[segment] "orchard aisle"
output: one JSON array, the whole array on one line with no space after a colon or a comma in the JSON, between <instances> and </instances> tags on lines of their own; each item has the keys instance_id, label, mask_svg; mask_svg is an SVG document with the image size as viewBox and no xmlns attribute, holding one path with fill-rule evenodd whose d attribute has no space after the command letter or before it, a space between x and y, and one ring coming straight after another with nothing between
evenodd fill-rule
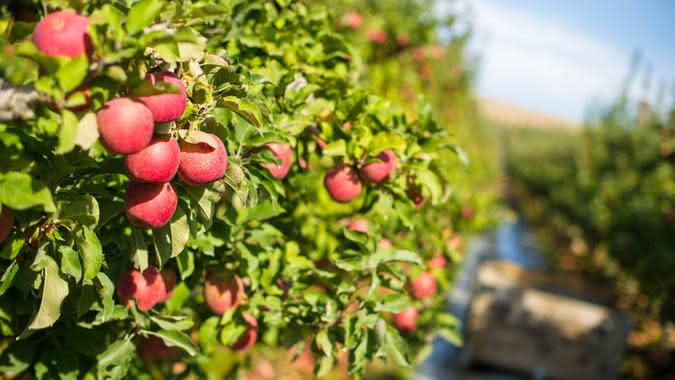
<instances>
[{"instance_id":1,"label":"orchard aisle","mask_svg":"<svg viewBox=\"0 0 675 380\"><path fill-rule=\"evenodd\" d=\"M480 266L487 260L502 260L514 263L530 269L543 269L544 261L537 247L533 233L522 220L518 219L514 222L507 222L498 227L496 231L487 232L475 239L468 248L466 256L459 271L456 284L447 296L448 312L456 316L462 323L462 334L466 334L466 329L472 297L472 289L476 288L477 273ZM469 363L467 352L464 348L455 346L440 338L435 338L433 345L433 353L419 368L414 378L415 380L450 379L492 379L496 380L519 379L524 377L493 370L480 371L465 368Z\"/></svg>"}]
</instances>

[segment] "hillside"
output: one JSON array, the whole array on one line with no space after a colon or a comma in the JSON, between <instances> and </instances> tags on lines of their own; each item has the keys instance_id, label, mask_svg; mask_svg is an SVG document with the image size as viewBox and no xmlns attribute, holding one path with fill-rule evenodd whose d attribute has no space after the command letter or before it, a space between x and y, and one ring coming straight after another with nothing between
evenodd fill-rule
<instances>
[{"instance_id":1,"label":"hillside","mask_svg":"<svg viewBox=\"0 0 675 380\"><path fill-rule=\"evenodd\" d=\"M486 119L491 122L508 126L517 127L548 128L558 128L574 130L580 129L581 125L568 120L526 109L526 108L479 96L478 99L478 106L480 114Z\"/></svg>"}]
</instances>

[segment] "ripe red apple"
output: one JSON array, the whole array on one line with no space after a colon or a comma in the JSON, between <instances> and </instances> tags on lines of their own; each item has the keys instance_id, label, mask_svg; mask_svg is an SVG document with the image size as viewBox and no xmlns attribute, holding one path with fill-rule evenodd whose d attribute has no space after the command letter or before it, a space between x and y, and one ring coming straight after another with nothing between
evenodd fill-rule
<instances>
[{"instance_id":1,"label":"ripe red apple","mask_svg":"<svg viewBox=\"0 0 675 380\"><path fill-rule=\"evenodd\" d=\"M180 149L176 140L172 138L156 138L151 141L149 145L141 150L126 157L126 167L132 179L139 182L162 183L171 181L177 172L180 162Z\"/></svg>"},{"instance_id":2,"label":"ripe red apple","mask_svg":"<svg viewBox=\"0 0 675 380\"><path fill-rule=\"evenodd\" d=\"M363 23L363 16L360 14L356 12L350 12L345 15L344 21L346 25L355 30L360 28Z\"/></svg>"},{"instance_id":3,"label":"ripe red apple","mask_svg":"<svg viewBox=\"0 0 675 380\"><path fill-rule=\"evenodd\" d=\"M151 363L171 359L177 356L178 352L177 348L167 346L162 339L156 336L148 336L150 337L140 339L137 350L140 357L145 363Z\"/></svg>"},{"instance_id":4,"label":"ripe red apple","mask_svg":"<svg viewBox=\"0 0 675 380\"><path fill-rule=\"evenodd\" d=\"M417 61L423 61L425 58L425 54L426 56L424 49L421 47L417 47L413 49L413 58Z\"/></svg>"},{"instance_id":5,"label":"ripe red apple","mask_svg":"<svg viewBox=\"0 0 675 380\"><path fill-rule=\"evenodd\" d=\"M14 223L14 215L12 210L8 206L3 205L0 214L0 244L4 242L10 234Z\"/></svg>"},{"instance_id":6,"label":"ripe red apple","mask_svg":"<svg viewBox=\"0 0 675 380\"><path fill-rule=\"evenodd\" d=\"M247 330L244 333L234 345L231 347L236 350L246 350L250 348L256 342L258 333L258 325L256 319L250 315L244 315L244 318L248 326Z\"/></svg>"},{"instance_id":7,"label":"ripe red apple","mask_svg":"<svg viewBox=\"0 0 675 380\"><path fill-rule=\"evenodd\" d=\"M97 113L97 121L100 138L101 143L108 149L116 153L125 154L129 154L137 152L146 147L150 142L153 136L154 126L152 114L148 108L140 102L127 98L119 98L108 101Z\"/></svg>"},{"instance_id":8,"label":"ripe red apple","mask_svg":"<svg viewBox=\"0 0 675 380\"><path fill-rule=\"evenodd\" d=\"M428 267L434 269L442 269L446 267L447 261L445 257L440 254L438 254L432 258L428 263Z\"/></svg>"},{"instance_id":9,"label":"ripe red apple","mask_svg":"<svg viewBox=\"0 0 675 380\"><path fill-rule=\"evenodd\" d=\"M350 219L347 224L347 228L350 230L363 233L368 235L368 221L367 219L359 218L353 218L355 219Z\"/></svg>"},{"instance_id":10,"label":"ripe red apple","mask_svg":"<svg viewBox=\"0 0 675 380\"><path fill-rule=\"evenodd\" d=\"M156 184L152 183L130 182L125 195L125 200L126 214L131 223L142 228L150 228L155 229L160 228L170 221L176 209L178 200L177 195L173 187L170 183Z\"/></svg>"},{"instance_id":11,"label":"ripe red apple","mask_svg":"<svg viewBox=\"0 0 675 380\"><path fill-rule=\"evenodd\" d=\"M467 221L472 219L474 216L474 210L473 208L469 206L466 206L461 209L461 215L462 219L467 220Z\"/></svg>"},{"instance_id":12,"label":"ripe red apple","mask_svg":"<svg viewBox=\"0 0 675 380\"><path fill-rule=\"evenodd\" d=\"M207 306L214 314L222 315L231 308L236 308L244 297L244 286L241 280L238 276L230 277L223 274L214 274L209 275L206 280L204 287L204 298Z\"/></svg>"},{"instance_id":13,"label":"ripe red apple","mask_svg":"<svg viewBox=\"0 0 675 380\"><path fill-rule=\"evenodd\" d=\"M352 125L350 121L345 121L342 125L342 129L346 132L350 131L352 127Z\"/></svg>"},{"instance_id":14,"label":"ripe red apple","mask_svg":"<svg viewBox=\"0 0 675 380\"><path fill-rule=\"evenodd\" d=\"M349 166L342 164L338 164L328 171L324 179L324 185L333 200L337 202L344 203L350 202L360 194L362 190L362 184L355 169Z\"/></svg>"},{"instance_id":15,"label":"ripe red apple","mask_svg":"<svg viewBox=\"0 0 675 380\"><path fill-rule=\"evenodd\" d=\"M163 290L164 296L158 302L166 302L172 295L177 283L177 277L176 273L174 269L170 267L164 267L161 272L161 276L163 285Z\"/></svg>"},{"instance_id":16,"label":"ripe red apple","mask_svg":"<svg viewBox=\"0 0 675 380\"><path fill-rule=\"evenodd\" d=\"M53 13L49 14L36 25L33 35L33 40L39 51L49 56L64 56L73 58L92 51L91 41L87 33L88 21L87 17L71 11L58 11Z\"/></svg>"},{"instance_id":17,"label":"ripe red apple","mask_svg":"<svg viewBox=\"0 0 675 380\"><path fill-rule=\"evenodd\" d=\"M388 149L379 154L377 160L369 162L362 167L360 172L361 176L365 181L375 183L382 183L388 180L390 174L396 169L396 157L394 152Z\"/></svg>"},{"instance_id":18,"label":"ripe red apple","mask_svg":"<svg viewBox=\"0 0 675 380\"><path fill-rule=\"evenodd\" d=\"M187 102L187 96L185 86L181 80L172 72L156 72L147 75L146 80L155 85L160 82L164 82L172 84L179 88L180 93L167 93L144 96L139 96L138 100L145 104L151 110L155 123L165 123L180 119L185 110Z\"/></svg>"},{"instance_id":19,"label":"ripe red apple","mask_svg":"<svg viewBox=\"0 0 675 380\"><path fill-rule=\"evenodd\" d=\"M132 299L135 299L139 310L144 311L148 311L156 304L163 301L166 296L165 284L159 270L155 266L150 266L142 273L135 269L131 269L121 274L117 283L117 294L119 299L122 303L132 307L133 303Z\"/></svg>"},{"instance_id":20,"label":"ripe red apple","mask_svg":"<svg viewBox=\"0 0 675 380\"><path fill-rule=\"evenodd\" d=\"M412 281L411 286L411 291L414 297L421 300L429 297L434 295L437 286L435 277L431 273L427 272L422 272Z\"/></svg>"},{"instance_id":21,"label":"ripe red apple","mask_svg":"<svg viewBox=\"0 0 675 380\"><path fill-rule=\"evenodd\" d=\"M400 34L396 39L396 41L398 45L400 48L404 48L408 46L410 42L410 39L408 35L406 34Z\"/></svg>"},{"instance_id":22,"label":"ripe red apple","mask_svg":"<svg viewBox=\"0 0 675 380\"><path fill-rule=\"evenodd\" d=\"M370 41L377 44L385 44L387 41L389 36L386 32L380 29L371 29L367 32L367 36Z\"/></svg>"},{"instance_id":23,"label":"ripe red apple","mask_svg":"<svg viewBox=\"0 0 675 380\"><path fill-rule=\"evenodd\" d=\"M458 234L454 234L450 239L448 245L449 243L450 248L451 248L456 251L460 251L460 253L463 249L463 240L462 236Z\"/></svg>"},{"instance_id":24,"label":"ripe red apple","mask_svg":"<svg viewBox=\"0 0 675 380\"><path fill-rule=\"evenodd\" d=\"M390 239L386 238L381 238L378 242L378 246L381 248L386 249L391 248L393 247L393 243Z\"/></svg>"},{"instance_id":25,"label":"ripe red apple","mask_svg":"<svg viewBox=\"0 0 675 380\"><path fill-rule=\"evenodd\" d=\"M181 152L178 173L179 177L187 184L192 186L208 184L224 176L228 165L227 153L223 143L220 138L215 135L209 133L199 132L198 143L193 143L186 141L181 142L180 147Z\"/></svg>"},{"instance_id":26,"label":"ripe red apple","mask_svg":"<svg viewBox=\"0 0 675 380\"><path fill-rule=\"evenodd\" d=\"M307 339L305 342L305 347L303 351L292 362L293 367L298 371L308 374L313 372L316 363L314 355L310 347L311 339ZM288 352L288 356L291 361L295 357L297 350L297 346L292 346Z\"/></svg>"},{"instance_id":27,"label":"ripe red apple","mask_svg":"<svg viewBox=\"0 0 675 380\"><path fill-rule=\"evenodd\" d=\"M445 53L445 49L444 46L440 45L433 45L431 49L431 54L432 58L437 60L442 58Z\"/></svg>"},{"instance_id":28,"label":"ripe red apple","mask_svg":"<svg viewBox=\"0 0 675 380\"><path fill-rule=\"evenodd\" d=\"M416 329L416 322L419 315L419 311L414 307L407 307L400 312L395 314L393 322L394 326L402 333L413 333Z\"/></svg>"},{"instance_id":29,"label":"ripe red apple","mask_svg":"<svg viewBox=\"0 0 675 380\"><path fill-rule=\"evenodd\" d=\"M291 163L291 159L292 151L290 145L281 143L269 143L264 146L264 149L267 149L273 153L276 158L281 160L281 165L273 163L263 163L260 165L269 170L272 175L278 179L282 179L286 176L290 169Z\"/></svg>"}]
</instances>

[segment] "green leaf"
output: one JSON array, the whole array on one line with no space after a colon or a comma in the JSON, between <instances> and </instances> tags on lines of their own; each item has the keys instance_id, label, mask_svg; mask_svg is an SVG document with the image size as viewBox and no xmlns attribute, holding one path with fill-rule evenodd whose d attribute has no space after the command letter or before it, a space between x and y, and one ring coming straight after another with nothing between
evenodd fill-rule
<instances>
[{"instance_id":1,"label":"green leaf","mask_svg":"<svg viewBox=\"0 0 675 380\"><path fill-rule=\"evenodd\" d=\"M87 112L78 122L76 135L75 140L75 145L80 146L82 149L87 150L91 148L98 140L99 136L97 122L95 113L91 112Z\"/></svg>"},{"instance_id":2,"label":"green leaf","mask_svg":"<svg viewBox=\"0 0 675 380\"><path fill-rule=\"evenodd\" d=\"M386 149L393 149L399 151L405 150L407 145L404 137L397 134L381 132L374 136L371 140L369 146L369 151L374 155L379 153Z\"/></svg>"},{"instance_id":3,"label":"green leaf","mask_svg":"<svg viewBox=\"0 0 675 380\"><path fill-rule=\"evenodd\" d=\"M327 156L346 156L346 144L344 140L337 140L330 143L323 148L322 153Z\"/></svg>"},{"instance_id":4,"label":"green leaf","mask_svg":"<svg viewBox=\"0 0 675 380\"><path fill-rule=\"evenodd\" d=\"M161 328L165 330L186 330L191 328L195 324L191 318L184 316L175 316L177 317L169 316L150 316L150 319L155 323Z\"/></svg>"},{"instance_id":5,"label":"green leaf","mask_svg":"<svg viewBox=\"0 0 675 380\"><path fill-rule=\"evenodd\" d=\"M185 212L179 206L175 212L170 223L163 227L153 231L153 240L155 245L159 267L163 267L169 259L178 255L183 251L189 238L190 231Z\"/></svg>"},{"instance_id":6,"label":"green leaf","mask_svg":"<svg viewBox=\"0 0 675 380\"><path fill-rule=\"evenodd\" d=\"M220 318L215 316L209 318L200 325L199 332L199 342L203 353L207 354L211 353L216 346L218 342L218 329Z\"/></svg>"},{"instance_id":7,"label":"green leaf","mask_svg":"<svg viewBox=\"0 0 675 380\"><path fill-rule=\"evenodd\" d=\"M79 362L76 354L68 350L58 349L53 349L43 354L35 365L35 371L38 378L44 378L49 379L58 374L58 378L61 380L77 380L80 373Z\"/></svg>"},{"instance_id":8,"label":"green leaf","mask_svg":"<svg viewBox=\"0 0 675 380\"><path fill-rule=\"evenodd\" d=\"M401 311L412 304L411 300L403 294L386 294L381 300L375 307L375 311L382 312L387 312L396 313Z\"/></svg>"},{"instance_id":9,"label":"green leaf","mask_svg":"<svg viewBox=\"0 0 675 380\"><path fill-rule=\"evenodd\" d=\"M172 240L171 258L178 256L183 251L190 236L190 232L186 214L185 213L182 208L178 207L175 212L170 223L170 227Z\"/></svg>"},{"instance_id":10,"label":"green leaf","mask_svg":"<svg viewBox=\"0 0 675 380\"><path fill-rule=\"evenodd\" d=\"M82 269L79 258L78 253L69 246L63 245L58 249L61 254L61 270L62 272L71 276L77 281L79 282L82 276Z\"/></svg>"},{"instance_id":11,"label":"green leaf","mask_svg":"<svg viewBox=\"0 0 675 380\"><path fill-rule=\"evenodd\" d=\"M126 373L130 364L134 357L135 347L129 338L115 342L108 347L104 352L97 356L97 365L99 374L99 378L112 378L119 379L123 377Z\"/></svg>"},{"instance_id":12,"label":"green leaf","mask_svg":"<svg viewBox=\"0 0 675 380\"><path fill-rule=\"evenodd\" d=\"M383 252L384 254L381 260L378 261L378 263L399 262L404 262L413 263L422 266L424 265L424 263L420 256L416 252L404 250L397 250L393 252L379 251L377 252Z\"/></svg>"},{"instance_id":13,"label":"green leaf","mask_svg":"<svg viewBox=\"0 0 675 380\"><path fill-rule=\"evenodd\" d=\"M180 275L183 280L189 277L194 272L195 268L195 254L191 251L187 251L177 257L176 262L177 262Z\"/></svg>"},{"instance_id":14,"label":"green leaf","mask_svg":"<svg viewBox=\"0 0 675 380\"><path fill-rule=\"evenodd\" d=\"M450 343L456 346L463 346L463 340L457 329L453 328L442 328L435 331L437 335L441 336L444 339Z\"/></svg>"},{"instance_id":15,"label":"green leaf","mask_svg":"<svg viewBox=\"0 0 675 380\"><path fill-rule=\"evenodd\" d=\"M180 282L175 288L171 297L166 301L165 306L166 310L170 313L174 313L180 309L184 303L190 296L190 289L186 286L184 282Z\"/></svg>"},{"instance_id":16,"label":"green leaf","mask_svg":"<svg viewBox=\"0 0 675 380\"><path fill-rule=\"evenodd\" d=\"M8 260L12 260L18 255L25 244L25 238L17 235L12 235L9 240L5 241L0 252L0 258Z\"/></svg>"},{"instance_id":17,"label":"green leaf","mask_svg":"<svg viewBox=\"0 0 675 380\"><path fill-rule=\"evenodd\" d=\"M198 352L198 348L189 336L179 331L173 330L161 330L157 332L146 331L146 333L156 336L162 339L167 346L177 347L182 349L187 352L191 356L195 356Z\"/></svg>"},{"instance_id":18,"label":"green leaf","mask_svg":"<svg viewBox=\"0 0 675 380\"><path fill-rule=\"evenodd\" d=\"M59 143L55 151L59 154L63 154L69 152L74 148L78 129L78 120L74 113L65 109L61 111L61 126L59 130Z\"/></svg>"},{"instance_id":19,"label":"green leaf","mask_svg":"<svg viewBox=\"0 0 675 380\"><path fill-rule=\"evenodd\" d=\"M410 365L408 357L409 356L406 343L395 328L385 322L386 326L385 338L381 345L387 350L387 358L393 361L400 366L409 367Z\"/></svg>"},{"instance_id":20,"label":"green leaf","mask_svg":"<svg viewBox=\"0 0 675 380\"><path fill-rule=\"evenodd\" d=\"M59 218L78 222L83 225L93 228L98 224L99 216L100 212L97 200L92 196L88 194L84 194L81 198L63 203L60 207L61 210Z\"/></svg>"},{"instance_id":21,"label":"green leaf","mask_svg":"<svg viewBox=\"0 0 675 380\"><path fill-rule=\"evenodd\" d=\"M75 58L69 60L59 68L55 75L61 89L65 93L75 90L83 81L87 76L89 67L89 63L87 55L83 54Z\"/></svg>"},{"instance_id":22,"label":"green leaf","mask_svg":"<svg viewBox=\"0 0 675 380\"><path fill-rule=\"evenodd\" d=\"M238 224L244 224L248 222L253 220L257 220L262 221L279 215L285 212L285 209L278 204L270 201L264 201L251 208L245 209L240 213L237 220Z\"/></svg>"},{"instance_id":23,"label":"green leaf","mask_svg":"<svg viewBox=\"0 0 675 380\"><path fill-rule=\"evenodd\" d=\"M229 109L243 117L258 129L262 128L263 120L262 113L256 104L247 100L235 97L236 96L227 96L219 100L218 104L223 106Z\"/></svg>"},{"instance_id":24,"label":"green leaf","mask_svg":"<svg viewBox=\"0 0 675 380\"><path fill-rule=\"evenodd\" d=\"M7 268L0 279L0 295L1 297L12 284L14 278L19 270L19 265L17 261L13 261Z\"/></svg>"},{"instance_id":25,"label":"green leaf","mask_svg":"<svg viewBox=\"0 0 675 380\"><path fill-rule=\"evenodd\" d=\"M43 274L42 295L38 312L34 316L32 320L28 325L27 330L36 330L52 326L59 318L61 311L61 304L69 292L68 283L60 274L58 266L51 258L48 258L48 263L44 270Z\"/></svg>"},{"instance_id":26,"label":"green leaf","mask_svg":"<svg viewBox=\"0 0 675 380\"><path fill-rule=\"evenodd\" d=\"M442 198L443 194L443 187L440 180L436 174L430 170L421 168L420 168L415 171L415 173L418 181L429 190L433 202L438 202Z\"/></svg>"},{"instance_id":27,"label":"green leaf","mask_svg":"<svg viewBox=\"0 0 675 380\"><path fill-rule=\"evenodd\" d=\"M132 35L140 31L144 28L152 24L160 13L163 7L163 3L158 0L141 0L132 6L129 11L126 24L127 32Z\"/></svg>"},{"instance_id":28,"label":"green leaf","mask_svg":"<svg viewBox=\"0 0 675 380\"><path fill-rule=\"evenodd\" d=\"M7 375L19 374L30 367L35 355L35 353L38 347L33 341L14 341L8 347L4 349L0 355L0 373Z\"/></svg>"},{"instance_id":29,"label":"green leaf","mask_svg":"<svg viewBox=\"0 0 675 380\"><path fill-rule=\"evenodd\" d=\"M82 235L78 234L77 239L79 249L82 259L84 270L84 280L92 280L99 272L103 261L103 256L101 244L96 234L92 230L85 226L82 226Z\"/></svg>"},{"instance_id":30,"label":"green leaf","mask_svg":"<svg viewBox=\"0 0 675 380\"><path fill-rule=\"evenodd\" d=\"M29 176L28 174L15 172L10 172L0 178L0 203L16 210L23 210L38 206L42 206L45 212L54 212L56 209L50 191L44 183Z\"/></svg>"},{"instance_id":31,"label":"green leaf","mask_svg":"<svg viewBox=\"0 0 675 380\"><path fill-rule=\"evenodd\" d=\"M132 235L131 248L133 260L137 269L142 272L148 267L148 254L147 245L144 238L143 233L140 229L132 227Z\"/></svg>"}]
</instances>

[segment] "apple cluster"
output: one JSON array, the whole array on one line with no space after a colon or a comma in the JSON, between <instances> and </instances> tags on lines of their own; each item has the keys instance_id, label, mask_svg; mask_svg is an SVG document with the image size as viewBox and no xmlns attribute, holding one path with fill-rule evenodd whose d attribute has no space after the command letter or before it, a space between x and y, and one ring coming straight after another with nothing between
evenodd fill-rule
<instances>
[{"instance_id":1,"label":"apple cluster","mask_svg":"<svg viewBox=\"0 0 675 380\"><path fill-rule=\"evenodd\" d=\"M227 167L227 153L221 140L215 135L197 131L179 143L174 137L155 134L155 125L177 121L183 114L187 104L187 95L185 85L173 72L160 71L147 74L145 80L150 87L165 84L177 87L179 93L140 94L130 90L130 96L111 99L97 112L96 117L100 142L110 152L126 155L126 166L131 179L125 195L126 214L131 223L143 228L159 229L170 221L177 207L178 197L171 181L177 173L183 182L191 186L205 185L222 177ZM69 11L58 11L48 15L37 24L33 36L34 43L43 54L50 56L76 57L83 54L92 55L91 41L87 33L88 17Z\"/></svg>"}]
</instances>

